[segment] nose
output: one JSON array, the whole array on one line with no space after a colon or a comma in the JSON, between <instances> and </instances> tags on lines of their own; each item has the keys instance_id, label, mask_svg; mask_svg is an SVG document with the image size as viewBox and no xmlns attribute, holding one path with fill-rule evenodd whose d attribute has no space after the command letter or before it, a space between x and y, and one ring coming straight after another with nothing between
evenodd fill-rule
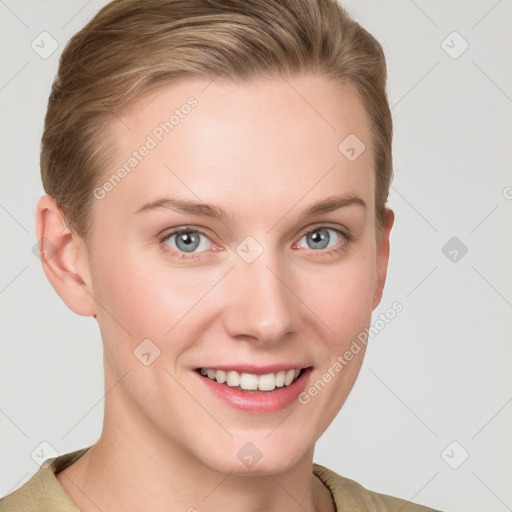
<instances>
[{"instance_id":1,"label":"nose","mask_svg":"<svg viewBox=\"0 0 512 512\"><path fill-rule=\"evenodd\" d=\"M227 306L224 311L227 332L234 338L256 340L262 344L274 344L280 342L288 335L298 330L299 314L299 302L293 291L292 273L287 270L286 263L265 250L254 262L248 263L241 258L237 260L226 281Z\"/></svg>"}]
</instances>

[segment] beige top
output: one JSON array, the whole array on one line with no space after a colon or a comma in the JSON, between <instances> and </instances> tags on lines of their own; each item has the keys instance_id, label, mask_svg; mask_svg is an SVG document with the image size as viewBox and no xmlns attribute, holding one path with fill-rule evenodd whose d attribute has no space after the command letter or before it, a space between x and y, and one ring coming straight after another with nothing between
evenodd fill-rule
<instances>
[{"instance_id":1,"label":"beige top","mask_svg":"<svg viewBox=\"0 0 512 512\"><path fill-rule=\"evenodd\" d=\"M46 460L35 474L22 486L0 500L0 512L80 512L58 481L55 474L69 466L81 457L91 447L87 447L76 451ZM404 500L373 492L366 489L354 481L343 477L328 469L318 464L313 464L313 473L329 488L335 503L337 512L437 512L430 508L410 503Z\"/></svg>"}]
</instances>

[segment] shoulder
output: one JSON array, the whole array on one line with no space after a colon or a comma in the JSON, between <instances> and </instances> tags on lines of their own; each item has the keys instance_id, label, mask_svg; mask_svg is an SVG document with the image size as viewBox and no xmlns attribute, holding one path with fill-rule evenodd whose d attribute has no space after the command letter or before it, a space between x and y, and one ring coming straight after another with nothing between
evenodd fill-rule
<instances>
[{"instance_id":1,"label":"shoulder","mask_svg":"<svg viewBox=\"0 0 512 512\"><path fill-rule=\"evenodd\" d=\"M40 467L38 471L25 483L20 487L0 500L0 512L30 512L57 511L68 512L69 508L65 508L65 503L57 490L55 493L55 484L48 473L51 471L50 467ZM52 472L53 479L58 482Z\"/></svg>"},{"instance_id":2,"label":"shoulder","mask_svg":"<svg viewBox=\"0 0 512 512\"><path fill-rule=\"evenodd\" d=\"M357 512L440 512L428 507L412 503L406 500L374 492L367 489L358 483L350 479L343 477L323 466L318 464L313 464L313 473L328 487L332 494L338 511Z\"/></svg>"},{"instance_id":3,"label":"shoulder","mask_svg":"<svg viewBox=\"0 0 512 512\"><path fill-rule=\"evenodd\" d=\"M0 499L0 512L80 512L58 481L55 474L59 471L70 465L89 449L88 447L66 454L45 460L36 473L26 482L20 487L11 493Z\"/></svg>"}]
</instances>

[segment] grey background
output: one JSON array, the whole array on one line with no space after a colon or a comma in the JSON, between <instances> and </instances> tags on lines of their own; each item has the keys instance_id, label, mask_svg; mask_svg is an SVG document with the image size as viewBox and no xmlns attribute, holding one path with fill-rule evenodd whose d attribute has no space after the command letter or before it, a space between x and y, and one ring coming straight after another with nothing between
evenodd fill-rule
<instances>
[{"instance_id":1,"label":"grey background","mask_svg":"<svg viewBox=\"0 0 512 512\"><path fill-rule=\"evenodd\" d=\"M386 291L374 318L399 300L404 310L371 340L358 382L342 411L318 443L315 461L374 490L452 511L512 511L512 208L511 137L512 133L511 0L442 1L438 0L343 0L342 5L383 44L389 67L389 94L395 125L394 153L395 175L389 203L396 213ZM1 40L0 95L1 119L0 149L1 161L0 214L1 235L0 290L1 312L0 371L0 497L23 485L39 467L30 454L51 445L61 454L95 443L101 432L103 413L103 375L101 340L95 319L77 316L65 306L46 279L38 258L31 252L36 240L34 216L36 201L43 192L39 174L38 152L47 99L61 51L68 40L106 1L28 1L0 0ZM43 59L30 45L45 30L59 45L53 54ZM455 236L469 251L454 262L441 250ZM470 456L456 470L449 466L459 465L466 451ZM459 56L466 40L470 47Z\"/></svg>"}]
</instances>

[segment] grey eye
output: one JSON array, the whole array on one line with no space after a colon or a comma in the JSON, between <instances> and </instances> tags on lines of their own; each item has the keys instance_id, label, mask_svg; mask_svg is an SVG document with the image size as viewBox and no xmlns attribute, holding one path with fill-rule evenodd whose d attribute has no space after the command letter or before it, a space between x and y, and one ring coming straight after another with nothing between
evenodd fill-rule
<instances>
[{"instance_id":1,"label":"grey eye","mask_svg":"<svg viewBox=\"0 0 512 512\"><path fill-rule=\"evenodd\" d=\"M305 238L308 248L312 249L316 249L320 250L335 246L339 240L341 235L339 231L335 229L331 228L317 228L303 236L301 240ZM332 240L335 242L331 245L329 245ZM333 236L329 233L337 234Z\"/></svg>"},{"instance_id":2,"label":"grey eye","mask_svg":"<svg viewBox=\"0 0 512 512\"><path fill-rule=\"evenodd\" d=\"M188 230L170 234L165 241L174 249L184 252L193 252L200 248L205 251L208 247L208 242L203 242L201 238L208 240L207 237L198 231L192 230ZM202 252L201 250L196 252Z\"/></svg>"}]
</instances>

